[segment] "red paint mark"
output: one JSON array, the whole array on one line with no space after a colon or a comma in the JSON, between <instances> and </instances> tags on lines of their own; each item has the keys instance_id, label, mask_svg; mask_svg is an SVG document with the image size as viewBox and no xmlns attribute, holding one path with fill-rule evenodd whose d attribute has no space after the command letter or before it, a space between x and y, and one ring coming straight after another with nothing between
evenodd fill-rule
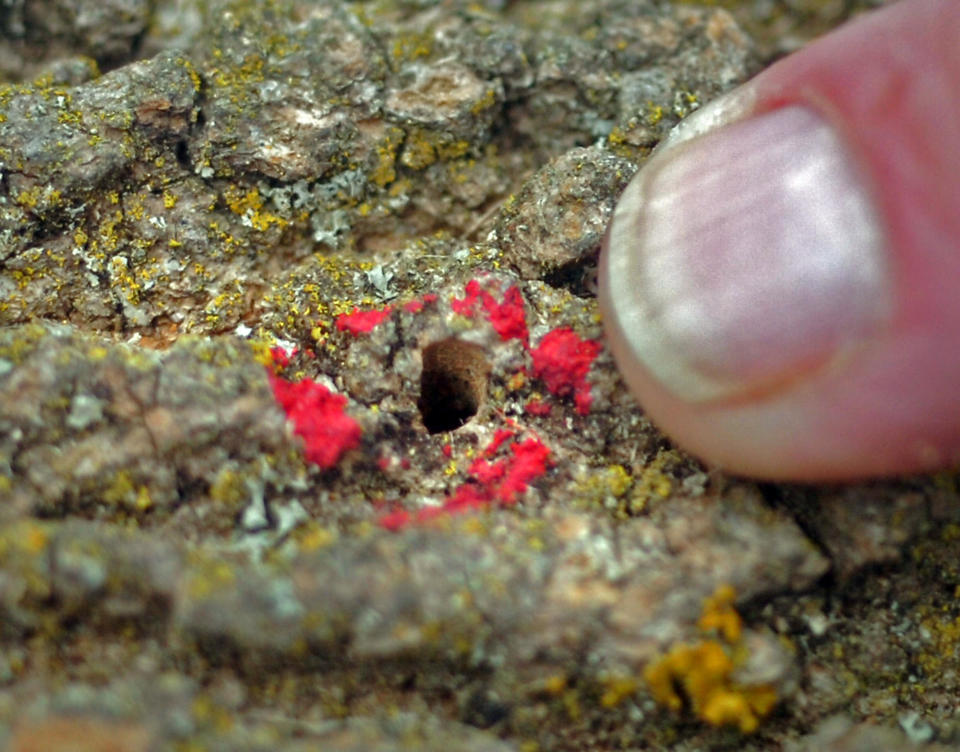
<instances>
[{"instance_id":1,"label":"red paint mark","mask_svg":"<svg viewBox=\"0 0 960 752\"><path fill-rule=\"evenodd\" d=\"M293 383L267 373L276 399L294 426L294 433L304 440L304 455L307 460L325 469L333 467L339 460L343 453L358 446L361 433L360 425L345 412L346 398L330 391L324 386L308 378Z\"/></svg>"},{"instance_id":2,"label":"red paint mark","mask_svg":"<svg viewBox=\"0 0 960 752\"><path fill-rule=\"evenodd\" d=\"M517 339L530 354L533 364L532 375L543 382L550 393L559 397L572 397L579 415L588 414L592 402L588 373L601 348L597 341L583 339L568 326L547 332L536 348L530 348L524 300L518 286L514 285L502 292L495 280L486 287L474 278L465 285L463 298L450 298L451 310L462 317L484 316L503 341ZM439 516L497 505L511 506L548 467L550 451L538 438L519 439L516 424L508 420L508 428L499 429L468 470L468 479L438 505L412 512L399 508L380 517L380 525L391 530ZM343 452L359 444L360 426L343 411L346 399L309 380L290 385L272 376L275 394L307 445L307 458L323 467L333 467ZM336 317L336 329L357 335L369 332L390 317L393 307L387 306L381 310L354 311ZM551 412L551 404L532 398L523 408L528 415L545 416ZM438 299L434 293L402 305L405 312L418 313ZM446 443L441 450L445 457L452 458L452 446ZM402 469L411 468L411 461L405 457L399 459ZM384 469L393 464L382 457L378 464Z\"/></svg>"},{"instance_id":3,"label":"red paint mark","mask_svg":"<svg viewBox=\"0 0 960 752\"><path fill-rule=\"evenodd\" d=\"M548 416L551 412L551 405L543 400L532 399L525 404L524 410L527 414L537 416Z\"/></svg>"},{"instance_id":4,"label":"red paint mark","mask_svg":"<svg viewBox=\"0 0 960 752\"><path fill-rule=\"evenodd\" d=\"M339 314L335 320L337 331L348 331L355 336L364 333L368 333L389 317L392 312L392 306L386 306L385 309L362 311L355 307L351 313Z\"/></svg>"},{"instance_id":5,"label":"red paint mark","mask_svg":"<svg viewBox=\"0 0 960 752\"><path fill-rule=\"evenodd\" d=\"M422 296L422 298L418 300L411 300L403 305L404 310L411 313L419 313L426 305L434 303L438 300L438 295L431 293L429 293Z\"/></svg>"},{"instance_id":6,"label":"red paint mark","mask_svg":"<svg viewBox=\"0 0 960 752\"><path fill-rule=\"evenodd\" d=\"M292 356L296 354L297 350L295 347L291 353L281 346L278 345L270 348L270 353L273 363L277 370L285 368L289 365Z\"/></svg>"},{"instance_id":7,"label":"red paint mark","mask_svg":"<svg viewBox=\"0 0 960 752\"><path fill-rule=\"evenodd\" d=\"M474 279L466 284L464 298L452 298L450 302L451 308L455 313L468 317L476 317L478 302L482 307L488 320L502 340L519 339L526 347L529 337L525 316L525 304L519 288L514 285L507 289L503 296L502 302L497 302L496 298L481 286L478 280Z\"/></svg>"},{"instance_id":8,"label":"red paint mark","mask_svg":"<svg viewBox=\"0 0 960 752\"><path fill-rule=\"evenodd\" d=\"M465 285L464 298L451 298L450 305L454 312L467 317L475 317L482 308L488 320L503 340L519 339L530 353L533 360L533 375L544 382L549 392L560 397L573 397L577 412L582 415L588 414L592 403L589 383L586 378L592 363L601 350L600 344L593 340L583 340L569 327L559 328L547 333L536 348L530 349L524 302L520 289L515 285L506 290L500 303L476 278ZM532 401L524 408L531 415L547 415L551 408L540 401Z\"/></svg>"},{"instance_id":9,"label":"red paint mark","mask_svg":"<svg viewBox=\"0 0 960 752\"><path fill-rule=\"evenodd\" d=\"M512 286L505 292L503 302L498 304L492 301L492 295L484 299L484 306L491 324L504 341L513 338L520 339L526 346L529 336L525 318L524 302L518 286Z\"/></svg>"},{"instance_id":10,"label":"red paint mark","mask_svg":"<svg viewBox=\"0 0 960 752\"><path fill-rule=\"evenodd\" d=\"M463 299L451 298L450 304L453 311L459 315L469 317L473 317L476 313L475 308L476 304L480 297L482 289L478 280L474 279L468 282L465 287L465 295Z\"/></svg>"},{"instance_id":11,"label":"red paint mark","mask_svg":"<svg viewBox=\"0 0 960 752\"><path fill-rule=\"evenodd\" d=\"M411 518L410 512L401 509L381 516L379 520L380 525L390 531L396 531L400 529L410 522Z\"/></svg>"},{"instance_id":12,"label":"red paint mark","mask_svg":"<svg viewBox=\"0 0 960 752\"><path fill-rule=\"evenodd\" d=\"M500 504L513 504L518 496L526 490L530 482L546 472L550 450L538 438L529 438L521 442L510 444L510 450L513 456L491 466L495 480L495 485L489 489Z\"/></svg>"},{"instance_id":13,"label":"red paint mark","mask_svg":"<svg viewBox=\"0 0 960 752\"><path fill-rule=\"evenodd\" d=\"M498 429L495 433L493 438L486 448L484 450L483 454L488 457L492 456L503 443L515 435L514 431L507 429Z\"/></svg>"},{"instance_id":14,"label":"red paint mark","mask_svg":"<svg viewBox=\"0 0 960 752\"><path fill-rule=\"evenodd\" d=\"M528 488L530 483L546 472L551 450L537 438L533 437L516 442L516 432L506 429L502 429L497 432L480 457L471 464L468 472L469 480L461 485L438 506L425 508L413 513L401 509L380 517L380 525L391 530L397 530L412 522L422 522L446 514L454 514L488 507L493 504L508 506L516 503L518 497ZM509 449L509 454L496 461L488 460L505 444Z\"/></svg>"},{"instance_id":15,"label":"red paint mark","mask_svg":"<svg viewBox=\"0 0 960 752\"><path fill-rule=\"evenodd\" d=\"M455 493L445 499L442 505L438 507L428 507L419 511L415 517L415 521L423 521L431 519L447 514L458 514L487 507L492 501L487 494L485 489L475 484L465 483L458 488Z\"/></svg>"},{"instance_id":16,"label":"red paint mark","mask_svg":"<svg viewBox=\"0 0 960 752\"><path fill-rule=\"evenodd\" d=\"M537 348L531 351L534 376L543 381L549 391L556 396L573 396L578 414L584 415L588 413L592 402L589 383L586 377L592 363L601 350L600 344L593 340L582 340L571 328L565 327L551 331L544 336Z\"/></svg>"}]
</instances>

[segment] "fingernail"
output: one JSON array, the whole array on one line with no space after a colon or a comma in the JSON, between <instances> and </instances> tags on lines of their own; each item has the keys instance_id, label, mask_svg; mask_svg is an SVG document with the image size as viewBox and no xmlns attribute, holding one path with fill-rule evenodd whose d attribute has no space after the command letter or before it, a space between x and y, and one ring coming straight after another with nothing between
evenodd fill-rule
<instances>
[{"instance_id":1,"label":"fingernail","mask_svg":"<svg viewBox=\"0 0 960 752\"><path fill-rule=\"evenodd\" d=\"M709 112L699 117L707 132L693 128L673 139L642 168L621 197L612 222L603 261L605 307L618 359L635 358L676 395L688 401L713 400L776 387L847 354L871 340L888 320L892 305L886 246L868 191L837 133L823 118L807 107L795 105L713 128Z\"/></svg>"}]
</instances>

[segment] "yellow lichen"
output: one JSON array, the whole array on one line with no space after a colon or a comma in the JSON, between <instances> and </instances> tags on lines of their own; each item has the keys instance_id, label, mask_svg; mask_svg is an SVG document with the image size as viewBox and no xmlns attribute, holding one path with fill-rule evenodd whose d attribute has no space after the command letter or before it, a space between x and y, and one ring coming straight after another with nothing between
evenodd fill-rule
<instances>
[{"instance_id":1,"label":"yellow lichen","mask_svg":"<svg viewBox=\"0 0 960 752\"><path fill-rule=\"evenodd\" d=\"M470 150L470 142L463 140L449 142L437 142L436 147L437 154L441 159L448 160L457 159L465 155Z\"/></svg>"},{"instance_id":2,"label":"yellow lichen","mask_svg":"<svg viewBox=\"0 0 960 752\"><path fill-rule=\"evenodd\" d=\"M288 221L279 216L263 210L264 201L257 188L252 188L245 191L240 186L232 185L227 187L224 197L228 206L233 213L242 217L245 222L255 229L263 232L275 225L282 228L288 225Z\"/></svg>"},{"instance_id":3,"label":"yellow lichen","mask_svg":"<svg viewBox=\"0 0 960 752\"><path fill-rule=\"evenodd\" d=\"M644 510L653 499L664 499L670 496L673 490L673 482L669 474L665 470L668 466L680 460L679 454L672 450L660 450L654 459L643 470L639 475L630 500L630 507L633 512L637 513Z\"/></svg>"},{"instance_id":4,"label":"yellow lichen","mask_svg":"<svg viewBox=\"0 0 960 752\"><path fill-rule=\"evenodd\" d=\"M604 691L600 699L601 705L606 708L611 708L615 707L628 698L634 695L639 687L639 683L635 677L629 676L622 676L616 675L604 679L603 682Z\"/></svg>"},{"instance_id":5,"label":"yellow lichen","mask_svg":"<svg viewBox=\"0 0 960 752\"><path fill-rule=\"evenodd\" d=\"M314 551L328 546L334 542L337 537L336 533L329 528L321 526L315 523L310 523L303 526L294 533L293 538L298 544L302 551Z\"/></svg>"},{"instance_id":6,"label":"yellow lichen","mask_svg":"<svg viewBox=\"0 0 960 752\"><path fill-rule=\"evenodd\" d=\"M634 511L630 504L631 500L626 497L627 492L632 486L634 479L622 465L613 464L597 472L592 472L588 475L582 475L577 478L576 497L583 504L589 507L600 506L612 512L615 517L623 519L632 515ZM538 394L533 396L538 399Z\"/></svg>"},{"instance_id":7,"label":"yellow lichen","mask_svg":"<svg viewBox=\"0 0 960 752\"><path fill-rule=\"evenodd\" d=\"M406 166L416 170L424 169L435 162L437 158L435 147L432 142L420 133L412 133L408 139L401 158L402 163Z\"/></svg>"},{"instance_id":8,"label":"yellow lichen","mask_svg":"<svg viewBox=\"0 0 960 752\"><path fill-rule=\"evenodd\" d=\"M519 371L511 376L507 383L507 388L511 391L517 391L523 388L527 382L526 374L522 371Z\"/></svg>"},{"instance_id":9,"label":"yellow lichen","mask_svg":"<svg viewBox=\"0 0 960 752\"><path fill-rule=\"evenodd\" d=\"M190 60L182 57L178 57L175 62L182 66L186 71L192 82L195 92L199 92L202 87L202 82L196 69Z\"/></svg>"},{"instance_id":10,"label":"yellow lichen","mask_svg":"<svg viewBox=\"0 0 960 752\"><path fill-rule=\"evenodd\" d=\"M471 107L471 113L474 115L478 115L485 110L488 109L496 104L496 93L494 89L488 88L482 97L477 100Z\"/></svg>"},{"instance_id":11,"label":"yellow lichen","mask_svg":"<svg viewBox=\"0 0 960 752\"><path fill-rule=\"evenodd\" d=\"M432 54L433 44L433 37L429 32L425 31L421 33L402 35L396 36L391 53L395 61L402 62L428 57Z\"/></svg>"},{"instance_id":12,"label":"yellow lichen","mask_svg":"<svg viewBox=\"0 0 960 752\"><path fill-rule=\"evenodd\" d=\"M648 125L653 126L658 125L663 118L664 114L663 107L654 103L651 99L646 104L647 108L646 117L646 121Z\"/></svg>"},{"instance_id":13,"label":"yellow lichen","mask_svg":"<svg viewBox=\"0 0 960 752\"><path fill-rule=\"evenodd\" d=\"M960 661L960 618L957 614L955 604L949 602L938 605L924 604L918 607L913 618L917 621L926 637L922 648L916 656L916 660L926 676L938 676L957 672ZM960 585L954 588L954 599L960 591ZM955 531L950 534L949 538L954 539Z\"/></svg>"},{"instance_id":14,"label":"yellow lichen","mask_svg":"<svg viewBox=\"0 0 960 752\"><path fill-rule=\"evenodd\" d=\"M236 506L247 499L247 494L243 478L233 470L225 467L217 475L209 489L210 499L228 506Z\"/></svg>"},{"instance_id":15,"label":"yellow lichen","mask_svg":"<svg viewBox=\"0 0 960 752\"><path fill-rule=\"evenodd\" d=\"M102 497L103 501L112 505L122 505L141 512L149 510L153 503L148 488L144 485L136 485L129 471L124 469L117 472L113 479L103 492Z\"/></svg>"},{"instance_id":16,"label":"yellow lichen","mask_svg":"<svg viewBox=\"0 0 960 752\"><path fill-rule=\"evenodd\" d=\"M142 512L146 511L152 507L153 502L148 489L146 485L141 485L138 490L136 497L134 501L134 506L137 510Z\"/></svg>"},{"instance_id":17,"label":"yellow lichen","mask_svg":"<svg viewBox=\"0 0 960 752\"><path fill-rule=\"evenodd\" d=\"M623 129L619 126L615 126L610 132L607 137L609 144L613 146L620 146L627 142L626 135Z\"/></svg>"},{"instance_id":18,"label":"yellow lichen","mask_svg":"<svg viewBox=\"0 0 960 752\"><path fill-rule=\"evenodd\" d=\"M43 188L38 186L21 191L16 195L14 200L22 207L30 209L35 208L38 204Z\"/></svg>"},{"instance_id":19,"label":"yellow lichen","mask_svg":"<svg viewBox=\"0 0 960 752\"><path fill-rule=\"evenodd\" d=\"M550 695L559 696L565 692L568 685L568 681L566 676L562 674L554 674L546 678L543 683L543 691Z\"/></svg>"},{"instance_id":20,"label":"yellow lichen","mask_svg":"<svg viewBox=\"0 0 960 752\"><path fill-rule=\"evenodd\" d=\"M397 148L403 139L403 131L396 127L391 127L384 134L383 139L377 146L377 165L370 173L370 180L383 189L398 177L394 166L397 160Z\"/></svg>"},{"instance_id":21,"label":"yellow lichen","mask_svg":"<svg viewBox=\"0 0 960 752\"><path fill-rule=\"evenodd\" d=\"M727 643L734 644L740 641L742 630L742 622L741 618L734 608L736 594L734 588L729 585L720 585L712 595L705 599L701 616L698 622L698 627L705 632L715 631L721 635Z\"/></svg>"},{"instance_id":22,"label":"yellow lichen","mask_svg":"<svg viewBox=\"0 0 960 752\"><path fill-rule=\"evenodd\" d=\"M44 550L49 539L48 533L44 528L31 524L25 530L25 535L22 539L23 549L29 553L38 554Z\"/></svg>"},{"instance_id":23,"label":"yellow lichen","mask_svg":"<svg viewBox=\"0 0 960 752\"><path fill-rule=\"evenodd\" d=\"M730 585L722 585L706 600L698 625L704 632L717 632L721 639L705 639L690 643L677 643L664 655L648 664L644 671L644 680L657 703L679 713L687 704L697 717L713 726L736 726L743 733L752 733L757 729L761 720L771 712L777 701L776 689L769 685L742 685L733 678L737 664L745 658L740 641L742 634L740 617L733 608L735 593Z\"/></svg>"}]
</instances>

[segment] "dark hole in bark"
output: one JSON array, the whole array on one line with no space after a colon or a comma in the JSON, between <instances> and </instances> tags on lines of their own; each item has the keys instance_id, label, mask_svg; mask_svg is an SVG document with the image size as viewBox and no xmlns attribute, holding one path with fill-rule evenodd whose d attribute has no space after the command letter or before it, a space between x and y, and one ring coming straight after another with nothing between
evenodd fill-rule
<instances>
[{"instance_id":1,"label":"dark hole in bark","mask_svg":"<svg viewBox=\"0 0 960 752\"><path fill-rule=\"evenodd\" d=\"M555 288L567 288L572 294L583 298L596 297L597 273L596 254L589 263L580 259L557 268L542 277L543 281Z\"/></svg>"},{"instance_id":2,"label":"dark hole in bark","mask_svg":"<svg viewBox=\"0 0 960 752\"><path fill-rule=\"evenodd\" d=\"M422 352L423 363L420 394L418 405L423 423L430 433L438 433L457 429L470 420L477 412L486 396L487 383L490 367L481 347L452 337L429 344Z\"/></svg>"}]
</instances>

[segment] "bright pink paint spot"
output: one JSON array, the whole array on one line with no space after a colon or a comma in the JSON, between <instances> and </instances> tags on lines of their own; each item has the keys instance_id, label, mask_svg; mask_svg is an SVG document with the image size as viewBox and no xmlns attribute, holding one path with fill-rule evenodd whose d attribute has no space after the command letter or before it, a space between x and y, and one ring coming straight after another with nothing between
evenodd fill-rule
<instances>
[{"instance_id":1,"label":"bright pink paint spot","mask_svg":"<svg viewBox=\"0 0 960 752\"><path fill-rule=\"evenodd\" d=\"M333 467L345 452L358 446L361 433L360 425L345 412L346 398L331 392L324 386L308 378L298 382L290 382L267 373L276 399L294 426L294 433L302 438L305 444L304 455L307 460L325 469Z\"/></svg>"},{"instance_id":2,"label":"bright pink paint spot","mask_svg":"<svg viewBox=\"0 0 960 752\"><path fill-rule=\"evenodd\" d=\"M429 293L424 295L423 295L421 299L409 301L402 306L404 310L411 313L419 313L426 305L431 304L437 301L438 297L437 294Z\"/></svg>"},{"instance_id":3,"label":"bright pink paint spot","mask_svg":"<svg viewBox=\"0 0 960 752\"><path fill-rule=\"evenodd\" d=\"M518 286L512 285L500 297L500 288L495 280L486 287L474 278L465 285L463 298L450 298L451 311L466 317L484 316L503 340L518 339L531 356L533 364L533 376L543 382L548 390L556 396L573 398L578 414L588 414L592 401L587 375L601 348L597 341L581 339L569 326L554 330L545 335L535 349L530 349L524 299ZM421 522L443 515L484 508L494 504L511 505L526 491L530 483L545 473L549 462L550 451L538 438L516 439L520 430L508 419L509 428L500 428L468 470L469 478L439 505L414 512L398 509L380 517L380 525L391 530L397 530L412 522ZM388 318L393 310L388 306L381 310L361 311L357 309L336 318L337 330L358 334L368 332ZM337 461L342 451L357 445L360 434L359 426L341 411L346 400L310 382L304 382L325 393L327 401L335 404L341 418L356 429L347 433L341 447L324 458L312 460L329 467ZM438 299L434 293L403 304L403 311L418 313ZM545 416L551 412L550 403L532 398L523 408L528 415ZM311 447L310 429L302 429L288 409L299 433ZM447 459L453 456L452 446L446 443L441 451ZM402 457L399 464L405 469L412 467L409 458ZM380 460L381 470L389 464Z\"/></svg>"},{"instance_id":4,"label":"bright pink paint spot","mask_svg":"<svg viewBox=\"0 0 960 752\"><path fill-rule=\"evenodd\" d=\"M519 339L526 345L529 336L525 318L525 304L519 288L515 285L508 288L504 294L502 302L497 302L496 298L481 286L478 280L474 279L466 284L464 298L451 298L451 308L455 313L468 317L478 315L477 304L481 304L488 320L502 340Z\"/></svg>"},{"instance_id":5,"label":"bright pink paint spot","mask_svg":"<svg viewBox=\"0 0 960 752\"><path fill-rule=\"evenodd\" d=\"M463 513L472 510L481 509L489 505L491 500L484 487L473 484L463 484L456 490L454 494L446 498L440 507L434 507L423 509L417 519L430 519L445 514Z\"/></svg>"},{"instance_id":6,"label":"bright pink paint spot","mask_svg":"<svg viewBox=\"0 0 960 752\"><path fill-rule=\"evenodd\" d=\"M491 324L503 340L514 338L521 340L525 345L528 341L529 335L525 319L524 301L518 287L513 285L505 292L503 302L498 305L489 294L484 299L484 306Z\"/></svg>"},{"instance_id":7,"label":"bright pink paint spot","mask_svg":"<svg viewBox=\"0 0 960 752\"><path fill-rule=\"evenodd\" d=\"M546 472L550 449L536 438L530 438L518 443L513 443L510 447L513 457L508 460L501 460L506 469L494 491L496 499L504 504L512 504L518 495L522 494L527 488L530 482Z\"/></svg>"},{"instance_id":8,"label":"bright pink paint spot","mask_svg":"<svg viewBox=\"0 0 960 752\"><path fill-rule=\"evenodd\" d=\"M379 523L388 530L395 531L400 529L406 525L411 519L410 513L404 510L398 510L379 517Z\"/></svg>"},{"instance_id":9,"label":"bright pink paint spot","mask_svg":"<svg viewBox=\"0 0 960 752\"><path fill-rule=\"evenodd\" d=\"M478 458L472 462L468 471L469 475L483 485L489 486L500 480L506 472L506 468L502 462L492 463L487 460L482 458Z\"/></svg>"},{"instance_id":10,"label":"bright pink paint spot","mask_svg":"<svg viewBox=\"0 0 960 752\"><path fill-rule=\"evenodd\" d=\"M450 302L451 308L456 314L468 317L475 315L475 305L482 293L482 289L479 282L475 279L468 281L465 287L465 295L463 299L451 298Z\"/></svg>"},{"instance_id":11,"label":"bright pink paint spot","mask_svg":"<svg viewBox=\"0 0 960 752\"><path fill-rule=\"evenodd\" d=\"M400 509L381 517L380 524L387 529L396 530L411 522L422 522L446 514L454 514L488 507L492 504L507 506L514 504L519 496L528 488L531 482L546 472L550 451L538 438L529 438L520 442L514 441L515 434L512 430L500 429L480 457L471 464L468 473L470 480L460 486L437 507L428 507L412 513ZM493 462L488 459L505 443L509 448L509 455Z\"/></svg>"},{"instance_id":12,"label":"bright pink paint spot","mask_svg":"<svg viewBox=\"0 0 960 752\"><path fill-rule=\"evenodd\" d=\"M354 335L369 332L389 317L392 311L392 307L388 306L380 310L361 311L355 307L351 313L337 315L335 320L337 331L348 331Z\"/></svg>"},{"instance_id":13,"label":"bright pink paint spot","mask_svg":"<svg viewBox=\"0 0 960 752\"><path fill-rule=\"evenodd\" d=\"M550 332L544 336L537 348L531 351L534 376L543 381L550 392L558 396L573 396L578 414L588 414L592 400L589 383L586 378L592 363L601 350L600 344L592 340L582 340L571 328L560 328Z\"/></svg>"},{"instance_id":14,"label":"bright pink paint spot","mask_svg":"<svg viewBox=\"0 0 960 752\"><path fill-rule=\"evenodd\" d=\"M511 438L515 435L515 432L509 429L498 429L495 433L493 438L484 450L483 454L488 457L491 457L505 441Z\"/></svg>"},{"instance_id":15,"label":"bright pink paint spot","mask_svg":"<svg viewBox=\"0 0 960 752\"><path fill-rule=\"evenodd\" d=\"M552 409L550 404L542 400L531 399L524 405L524 410L527 414L537 416L546 416L550 414Z\"/></svg>"},{"instance_id":16,"label":"bright pink paint spot","mask_svg":"<svg viewBox=\"0 0 960 752\"><path fill-rule=\"evenodd\" d=\"M296 354L297 350L295 347L291 353L281 346L277 345L269 349L273 364L280 369L287 367L289 364L292 356Z\"/></svg>"}]
</instances>

